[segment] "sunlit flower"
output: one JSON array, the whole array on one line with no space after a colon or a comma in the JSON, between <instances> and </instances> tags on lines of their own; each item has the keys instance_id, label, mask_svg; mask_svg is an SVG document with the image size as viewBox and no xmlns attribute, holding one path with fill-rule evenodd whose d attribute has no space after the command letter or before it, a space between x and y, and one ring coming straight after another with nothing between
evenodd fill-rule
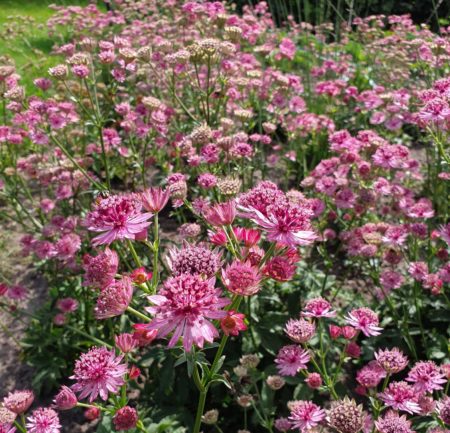
<instances>
[{"instance_id":1,"label":"sunlit flower","mask_svg":"<svg viewBox=\"0 0 450 433\"><path fill-rule=\"evenodd\" d=\"M294 376L301 370L306 368L306 366L310 359L309 353L297 345L289 345L281 348L278 353L275 362L277 364L277 368L280 374L284 376Z\"/></svg>"},{"instance_id":2,"label":"sunlit flower","mask_svg":"<svg viewBox=\"0 0 450 433\"><path fill-rule=\"evenodd\" d=\"M317 405L310 401L296 401L291 403L290 408L291 414L290 412L289 420L291 421L292 427L300 430L300 432L307 432L314 427L316 427L325 417L325 411Z\"/></svg>"},{"instance_id":3,"label":"sunlit flower","mask_svg":"<svg viewBox=\"0 0 450 433\"><path fill-rule=\"evenodd\" d=\"M26 427L29 433L60 433L61 426L59 418L57 413L53 409L49 408L39 408L34 410L31 415L27 419Z\"/></svg>"},{"instance_id":4,"label":"sunlit flower","mask_svg":"<svg viewBox=\"0 0 450 433\"><path fill-rule=\"evenodd\" d=\"M361 330L366 337L372 336L376 336L381 334L382 328L378 327L379 321L378 316L371 309L364 307L352 310L348 314L346 318L347 323L359 330Z\"/></svg>"},{"instance_id":5,"label":"sunlit flower","mask_svg":"<svg viewBox=\"0 0 450 433\"><path fill-rule=\"evenodd\" d=\"M133 287L131 279L125 276L125 277L112 283L99 294L94 311L96 318L102 320L123 314L131 302L133 294Z\"/></svg>"},{"instance_id":6,"label":"sunlit flower","mask_svg":"<svg viewBox=\"0 0 450 433\"><path fill-rule=\"evenodd\" d=\"M413 387L416 392L425 393L443 389L443 384L447 382L445 375L433 361L420 361L415 364L408 374L406 381L413 383Z\"/></svg>"},{"instance_id":7,"label":"sunlit flower","mask_svg":"<svg viewBox=\"0 0 450 433\"><path fill-rule=\"evenodd\" d=\"M420 413L420 408L418 404L418 394L414 390L407 382L402 381L400 382L394 382L390 383L387 389L383 392L378 394L380 399L384 402L386 406L391 407L396 410L404 411L412 414L415 413Z\"/></svg>"},{"instance_id":8,"label":"sunlit flower","mask_svg":"<svg viewBox=\"0 0 450 433\"><path fill-rule=\"evenodd\" d=\"M257 268L253 266L248 262L243 262L236 260L222 269L222 281L226 288L233 294L244 296L250 296L255 294L261 289L261 276Z\"/></svg>"}]
</instances>

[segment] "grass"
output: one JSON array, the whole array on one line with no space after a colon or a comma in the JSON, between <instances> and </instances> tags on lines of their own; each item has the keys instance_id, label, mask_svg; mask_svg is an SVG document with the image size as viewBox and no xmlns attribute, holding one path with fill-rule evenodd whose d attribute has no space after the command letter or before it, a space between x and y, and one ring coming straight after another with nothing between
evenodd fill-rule
<instances>
[{"instance_id":1,"label":"grass","mask_svg":"<svg viewBox=\"0 0 450 433\"><path fill-rule=\"evenodd\" d=\"M48 68L58 63L57 59L50 55L55 40L48 36L46 23L54 11L48 7L51 3L59 5L89 5L89 0L0 0L0 56L6 56L13 59L19 72L22 76L22 81L27 90L34 87L32 83L35 78L41 76L46 76Z\"/></svg>"}]
</instances>

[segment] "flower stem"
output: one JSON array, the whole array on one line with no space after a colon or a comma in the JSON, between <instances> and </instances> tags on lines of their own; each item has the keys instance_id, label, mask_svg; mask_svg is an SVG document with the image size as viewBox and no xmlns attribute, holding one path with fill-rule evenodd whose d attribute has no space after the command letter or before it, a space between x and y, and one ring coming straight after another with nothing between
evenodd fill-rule
<instances>
[{"instance_id":1,"label":"flower stem","mask_svg":"<svg viewBox=\"0 0 450 433\"><path fill-rule=\"evenodd\" d=\"M133 314L143 320L147 322L150 322L151 320L150 318L143 314L133 308L129 306L127 307L127 311Z\"/></svg>"}]
</instances>

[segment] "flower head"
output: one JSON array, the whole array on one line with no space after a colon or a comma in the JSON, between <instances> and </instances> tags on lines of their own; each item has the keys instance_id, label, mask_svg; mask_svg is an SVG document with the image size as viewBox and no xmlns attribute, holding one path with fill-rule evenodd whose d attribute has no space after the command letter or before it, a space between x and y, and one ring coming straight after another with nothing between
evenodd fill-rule
<instances>
[{"instance_id":1,"label":"flower head","mask_svg":"<svg viewBox=\"0 0 450 433\"><path fill-rule=\"evenodd\" d=\"M288 258L280 256L276 256L267 261L263 269L263 274L272 278L277 281L287 281L291 280L295 273L296 267Z\"/></svg>"},{"instance_id":2,"label":"flower head","mask_svg":"<svg viewBox=\"0 0 450 433\"><path fill-rule=\"evenodd\" d=\"M111 244L115 240L129 239L133 240L152 223L148 220L152 217L153 213L141 213L142 203L136 195L113 195L102 199L95 204L93 209L86 217L85 224L90 231L103 233L93 239L93 245Z\"/></svg>"},{"instance_id":3,"label":"flower head","mask_svg":"<svg viewBox=\"0 0 450 433\"><path fill-rule=\"evenodd\" d=\"M205 213L204 217L208 223L214 226L224 226L232 224L236 216L236 205L234 199L224 203L219 203L207 209Z\"/></svg>"},{"instance_id":4,"label":"flower head","mask_svg":"<svg viewBox=\"0 0 450 433\"><path fill-rule=\"evenodd\" d=\"M245 315L241 313L236 312L233 310L228 310L226 317L222 318L220 322L221 328L225 335L229 336L230 335L236 336L240 333L238 332L247 330L247 326L244 321Z\"/></svg>"},{"instance_id":5,"label":"flower head","mask_svg":"<svg viewBox=\"0 0 450 433\"><path fill-rule=\"evenodd\" d=\"M134 335L129 333L121 333L123 334L116 335L115 338L115 344L118 349L123 353L128 353L130 352L138 346L138 342L136 338L134 338Z\"/></svg>"},{"instance_id":6,"label":"flower head","mask_svg":"<svg viewBox=\"0 0 450 433\"><path fill-rule=\"evenodd\" d=\"M68 313L73 312L77 310L79 304L77 300L69 297L70 298L63 298L58 300L56 304L56 306L60 311L64 313Z\"/></svg>"},{"instance_id":7,"label":"flower head","mask_svg":"<svg viewBox=\"0 0 450 433\"><path fill-rule=\"evenodd\" d=\"M215 279L204 280L198 275L183 274L170 278L165 282L163 288L158 295L149 296L149 301L156 305L146 309L155 316L151 323L146 328L150 330L157 329L159 339L174 331L168 347L173 347L182 336L183 338L183 345L186 351L190 351L193 344L203 348L204 341L212 342L218 335L217 329L208 319L223 319L227 314L222 308L230 302L228 298L220 297L221 291L214 287Z\"/></svg>"},{"instance_id":8,"label":"flower head","mask_svg":"<svg viewBox=\"0 0 450 433\"><path fill-rule=\"evenodd\" d=\"M442 399L442 400L438 402L437 407L437 409L439 416L443 422L450 425L450 397L446 396Z\"/></svg>"},{"instance_id":9,"label":"flower head","mask_svg":"<svg viewBox=\"0 0 450 433\"><path fill-rule=\"evenodd\" d=\"M430 361L420 361L415 364L408 374L406 381L413 383L413 387L416 392L423 393L434 392L432 391L444 389L442 385L448 381L445 376L434 362Z\"/></svg>"},{"instance_id":10,"label":"flower head","mask_svg":"<svg viewBox=\"0 0 450 433\"><path fill-rule=\"evenodd\" d=\"M26 428L29 433L60 433L61 426L58 415L53 409L49 408L38 408L32 412L32 415L27 418Z\"/></svg>"},{"instance_id":11,"label":"flower head","mask_svg":"<svg viewBox=\"0 0 450 433\"><path fill-rule=\"evenodd\" d=\"M101 292L100 293L94 311L96 318L101 320L117 316L123 314L126 310L130 303L133 295L133 287L131 279L125 276L121 280L117 280L112 283Z\"/></svg>"},{"instance_id":12,"label":"flower head","mask_svg":"<svg viewBox=\"0 0 450 433\"><path fill-rule=\"evenodd\" d=\"M193 275L198 274L209 278L215 275L221 266L221 253L211 250L202 244L194 245L184 242L182 248L180 249L173 248L169 250L169 255L167 258L168 263L173 275L177 276L185 273Z\"/></svg>"},{"instance_id":13,"label":"flower head","mask_svg":"<svg viewBox=\"0 0 450 433\"><path fill-rule=\"evenodd\" d=\"M124 431L132 429L135 427L139 418L138 417L137 411L129 406L124 406L117 411L113 418L113 423L116 431Z\"/></svg>"},{"instance_id":14,"label":"flower head","mask_svg":"<svg viewBox=\"0 0 450 433\"><path fill-rule=\"evenodd\" d=\"M34 395L33 391L29 390L17 390L19 391L10 392L7 397L4 398L3 404L5 408L16 414L22 414L26 412L34 401Z\"/></svg>"},{"instance_id":15,"label":"flower head","mask_svg":"<svg viewBox=\"0 0 450 433\"><path fill-rule=\"evenodd\" d=\"M292 425L292 428L296 428L300 430L301 433L306 432L315 427L325 418L325 411L317 405L310 401L295 401L290 404L290 410L291 412L289 418L288 418Z\"/></svg>"},{"instance_id":16,"label":"flower head","mask_svg":"<svg viewBox=\"0 0 450 433\"><path fill-rule=\"evenodd\" d=\"M12 424L6 423L0 423L0 433L16 433L16 428L11 425Z\"/></svg>"},{"instance_id":17,"label":"flower head","mask_svg":"<svg viewBox=\"0 0 450 433\"><path fill-rule=\"evenodd\" d=\"M314 336L316 329L314 323L304 319L296 320L292 319L287 322L285 327L285 331L289 338L296 343L304 343L310 340Z\"/></svg>"},{"instance_id":18,"label":"flower head","mask_svg":"<svg viewBox=\"0 0 450 433\"><path fill-rule=\"evenodd\" d=\"M94 347L86 353L82 354L75 364L74 375L70 377L78 382L71 386L71 389L78 393L81 399L88 397L90 402L94 401L99 395L104 401L108 400L108 392L117 393L119 389L124 383L124 377L127 371L126 364L121 364L122 356L116 356L114 352L102 347L98 348Z\"/></svg>"},{"instance_id":19,"label":"flower head","mask_svg":"<svg viewBox=\"0 0 450 433\"><path fill-rule=\"evenodd\" d=\"M405 415L400 416L397 412L389 411L384 416L379 418L375 423L376 430L380 433L415 433L411 428L411 422L407 420Z\"/></svg>"},{"instance_id":20,"label":"flower head","mask_svg":"<svg viewBox=\"0 0 450 433\"><path fill-rule=\"evenodd\" d=\"M354 400L350 400L347 396L342 400L333 402L331 408L327 413L327 417L328 425L341 433L359 433L362 429L364 425L365 415L362 406L357 404Z\"/></svg>"},{"instance_id":21,"label":"flower head","mask_svg":"<svg viewBox=\"0 0 450 433\"><path fill-rule=\"evenodd\" d=\"M331 304L323 298L316 298L309 300L306 304L302 313L303 316L307 317L322 318L320 317L330 318L336 316L336 312L331 308Z\"/></svg>"},{"instance_id":22,"label":"flower head","mask_svg":"<svg viewBox=\"0 0 450 433\"><path fill-rule=\"evenodd\" d=\"M398 382L394 382L390 383L387 389L383 392L379 393L379 397L385 404L387 406L391 407L396 410L403 411L413 414L414 413L420 413L420 408L418 404L418 396L412 387L407 382L402 381Z\"/></svg>"},{"instance_id":23,"label":"flower head","mask_svg":"<svg viewBox=\"0 0 450 433\"><path fill-rule=\"evenodd\" d=\"M86 254L83 258L83 266L85 273L83 284L87 286L93 286L100 289L103 289L113 282L115 275L117 274L119 261L117 253L107 247L105 250L94 257Z\"/></svg>"},{"instance_id":24,"label":"flower head","mask_svg":"<svg viewBox=\"0 0 450 433\"><path fill-rule=\"evenodd\" d=\"M258 270L248 262L243 262L236 260L229 264L228 264L226 268L222 269L222 280L224 285L233 294L244 296L250 296L256 294L260 289L261 276Z\"/></svg>"},{"instance_id":25,"label":"flower head","mask_svg":"<svg viewBox=\"0 0 450 433\"><path fill-rule=\"evenodd\" d=\"M382 328L378 327L379 321L378 316L371 309L364 307L352 310L347 316L346 319L347 323L357 329L361 330L365 336L375 336L380 335Z\"/></svg>"},{"instance_id":26,"label":"flower head","mask_svg":"<svg viewBox=\"0 0 450 433\"><path fill-rule=\"evenodd\" d=\"M71 389L66 386L62 386L58 393L55 397L54 401L55 407L59 410L68 410L74 408L77 404L77 397Z\"/></svg>"},{"instance_id":27,"label":"flower head","mask_svg":"<svg viewBox=\"0 0 450 433\"><path fill-rule=\"evenodd\" d=\"M170 197L170 191L167 189L163 190L162 188L148 188L141 194L141 198L144 209L152 213L157 213L161 211L167 204Z\"/></svg>"},{"instance_id":28,"label":"flower head","mask_svg":"<svg viewBox=\"0 0 450 433\"><path fill-rule=\"evenodd\" d=\"M277 368L280 374L284 376L295 376L297 372L305 368L310 359L309 353L297 345L289 345L281 348L278 353L275 362L277 364Z\"/></svg>"},{"instance_id":29,"label":"flower head","mask_svg":"<svg viewBox=\"0 0 450 433\"><path fill-rule=\"evenodd\" d=\"M399 372L403 370L408 364L408 359L398 348L394 347L393 349L389 349L381 350L375 353L375 358L377 362L386 372L390 374Z\"/></svg>"}]
</instances>

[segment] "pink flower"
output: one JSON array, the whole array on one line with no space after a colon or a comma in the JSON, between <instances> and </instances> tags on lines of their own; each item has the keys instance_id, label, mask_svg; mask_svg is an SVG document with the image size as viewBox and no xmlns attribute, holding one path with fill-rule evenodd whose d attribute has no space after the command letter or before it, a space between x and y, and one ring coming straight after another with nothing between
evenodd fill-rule
<instances>
[{"instance_id":1,"label":"pink flower","mask_svg":"<svg viewBox=\"0 0 450 433\"><path fill-rule=\"evenodd\" d=\"M288 258L280 256L276 256L267 261L263 269L263 274L272 278L277 281L287 281L291 280L295 273L296 267Z\"/></svg>"},{"instance_id":2,"label":"pink flower","mask_svg":"<svg viewBox=\"0 0 450 433\"><path fill-rule=\"evenodd\" d=\"M393 289L397 289L401 287L404 281L404 279L402 275L397 272L388 270L381 272L380 278L380 282L383 287L384 290L388 292Z\"/></svg>"},{"instance_id":3,"label":"pink flower","mask_svg":"<svg viewBox=\"0 0 450 433\"><path fill-rule=\"evenodd\" d=\"M16 433L16 428L11 425L12 424L6 423L0 423L0 433Z\"/></svg>"},{"instance_id":4,"label":"pink flower","mask_svg":"<svg viewBox=\"0 0 450 433\"><path fill-rule=\"evenodd\" d=\"M371 309L364 307L352 310L347 316L346 319L347 323L359 330L361 330L366 337L380 335L382 328L378 327L379 321L378 316Z\"/></svg>"},{"instance_id":5,"label":"pink flower","mask_svg":"<svg viewBox=\"0 0 450 433\"><path fill-rule=\"evenodd\" d=\"M294 247L298 245L310 245L317 237L310 224L311 211L307 208L297 204L289 202L283 202L277 203L267 208L267 216L256 209L252 207L250 219L264 229L267 233L267 238L269 241L276 242L282 245Z\"/></svg>"},{"instance_id":6,"label":"pink flower","mask_svg":"<svg viewBox=\"0 0 450 433\"><path fill-rule=\"evenodd\" d=\"M8 394L8 396L4 398L3 402L3 406L12 412L16 414L22 414L26 412L34 401L34 395L33 391L29 390L17 390Z\"/></svg>"},{"instance_id":7,"label":"pink flower","mask_svg":"<svg viewBox=\"0 0 450 433\"><path fill-rule=\"evenodd\" d=\"M136 410L128 406L124 406L117 411L113 418L113 423L116 431L123 431L127 430L134 429L136 425L139 418Z\"/></svg>"},{"instance_id":8,"label":"pink flower","mask_svg":"<svg viewBox=\"0 0 450 433\"><path fill-rule=\"evenodd\" d=\"M446 396L444 398L437 403L437 411L439 415L439 416L443 422L450 425L450 397Z\"/></svg>"},{"instance_id":9,"label":"pink flower","mask_svg":"<svg viewBox=\"0 0 450 433\"><path fill-rule=\"evenodd\" d=\"M440 226L440 231L439 229L438 233L442 240L444 240L450 247L450 223L448 223L448 224Z\"/></svg>"},{"instance_id":10,"label":"pink flower","mask_svg":"<svg viewBox=\"0 0 450 433\"><path fill-rule=\"evenodd\" d=\"M134 270L130 273L130 278L132 279L133 283L141 285L150 280L151 280L153 275L152 272L147 271L144 267L141 267Z\"/></svg>"},{"instance_id":11,"label":"pink flower","mask_svg":"<svg viewBox=\"0 0 450 433\"><path fill-rule=\"evenodd\" d=\"M214 226L224 226L232 224L236 216L236 205L234 200L223 203L219 203L207 209L204 216L205 220L210 224Z\"/></svg>"},{"instance_id":12,"label":"pink flower","mask_svg":"<svg viewBox=\"0 0 450 433\"><path fill-rule=\"evenodd\" d=\"M129 277L125 276L121 280L117 280L100 292L94 311L96 319L102 320L120 315L124 313L132 300L133 292L133 288L132 281Z\"/></svg>"},{"instance_id":13,"label":"pink flower","mask_svg":"<svg viewBox=\"0 0 450 433\"><path fill-rule=\"evenodd\" d=\"M27 297L27 289L22 286L18 285L16 285L11 287L7 290L6 295L7 296L11 299L16 300L18 301L23 300Z\"/></svg>"},{"instance_id":14,"label":"pink flower","mask_svg":"<svg viewBox=\"0 0 450 433\"><path fill-rule=\"evenodd\" d=\"M118 270L118 254L113 250L111 250L107 247L104 252L101 253L94 257L86 254L83 258L83 266L85 273L83 284L89 286L93 286L100 289L103 289L113 282L115 276Z\"/></svg>"},{"instance_id":15,"label":"pink flower","mask_svg":"<svg viewBox=\"0 0 450 433\"><path fill-rule=\"evenodd\" d=\"M220 324L221 328L225 335L230 336L228 335L238 336L239 332L247 330L247 326L245 323L245 315L241 313L236 312L232 310L227 311L227 316L220 320Z\"/></svg>"},{"instance_id":16,"label":"pink flower","mask_svg":"<svg viewBox=\"0 0 450 433\"><path fill-rule=\"evenodd\" d=\"M160 212L167 204L170 197L170 191L167 189L163 190L162 188L148 188L141 194L141 198L144 209L154 214Z\"/></svg>"},{"instance_id":17,"label":"pink flower","mask_svg":"<svg viewBox=\"0 0 450 433\"><path fill-rule=\"evenodd\" d=\"M336 317L336 312L331 309L331 304L323 298L315 298L308 301L305 306L302 312L302 316L309 317L320 318L322 317L327 318Z\"/></svg>"},{"instance_id":18,"label":"pink flower","mask_svg":"<svg viewBox=\"0 0 450 433\"><path fill-rule=\"evenodd\" d=\"M77 400L76 396L72 390L66 386L62 386L58 393L55 397L54 401L55 407L59 410L69 410L77 406Z\"/></svg>"},{"instance_id":19,"label":"pink flower","mask_svg":"<svg viewBox=\"0 0 450 433\"><path fill-rule=\"evenodd\" d=\"M420 408L418 404L418 395L414 390L412 386L403 381L398 382L394 382L390 383L387 389L383 392L378 394L379 398L384 402L386 406L391 407L396 410L403 411L413 414L414 413L420 413Z\"/></svg>"},{"instance_id":20,"label":"pink flower","mask_svg":"<svg viewBox=\"0 0 450 433\"><path fill-rule=\"evenodd\" d=\"M130 352L138 346L138 341L135 339L133 334L127 333L123 333L116 336L115 337L115 344L117 348L119 348L120 351L124 353L128 353Z\"/></svg>"},{"instance_id":21,"label":"pink flower","mask_svg":"<svg viewBox=\"0 0 450 433\"><path fill-rule=\"evenodd\" d=\"M408 359L398 348L394 347L393 349L389 349L381 350L375 353L375 358L377 362L386 372L390 374L399 372L406 368L408 364Z\"/></svg>"},{"instance_id":22,"label":"pink flower","mask_svg":"<svg viewBox=\"0 0 450 433\"><path fill-rule=\"evenodd\" d=\"M261 233L259 231L252 229L240 227L235 227L237 228L233 228L234 233L237 239L240 241L244 242L245 246L247 247L251 247L257 244L259 241L261 237Z\"/></svg>"},{"instance_id":23,"label":"pink flower","mask_svg":"<svg viewBox=\"0 0 450 433\"><path fill-rule=\"evenodd\" d=\"M261 289L261 276L258 270L248 262L243 262L236 260L222 269L222 281L225 286L231 293L242 296L250 296L255 294Z\"/></svg>"},{"instance_id":24,"label":"pink flower","mask_svg":"<svg viewBox=\"0 0 450 433\"><path fill-rule=\"evenodd\" d=\"M68 313L73 312L77 310L79 305L77 300L73 298L61 298L63 299L59 299L56 303L56 306L60 311L64 313Z\"/></svg>"},{"instance_id":25,"label":"pink flower","mask_svg":"<svg viewBox=\"0 0 450 433\"><path fill-rule=\"evenodd\" d=\"M60 433L61 426L58 415L53 409L49 408L38 408L32 412L32 415L27 418L26 428L28 433Z\"/></svg>"},{"instance_id":26,"label":"pink flower","mask_svg":"<svg viewBox=\"0 0 450 433\"><path fill-rule=\"evenodd\" d=\"M305 379L305 383L307 384L310 389L317 389L321 387L323 382L320 374L315 372L313 372L308 374L307 378Z\"/></svg>"},{"instance_id":27,"label":"pink flower","mask_svg":"<svg viewBox=\"0 0 450 433\"><path fill-rule=\"evenodd\" d=\"M120 363L123 356L116 356L114 352L102 347L98 348L94 347L86 353L82 354L75 364L74 375L69 378L78 381L71 387L75 392L80 393L79 397L82 399L88 397L90 402L94 401L99 395L105 402L108 398L108 392L117 393L124 383L124 377L127 372L127 366Z\"/></svg>"},{"instance_id":28,"label":"pink flower","mask_svg":"<svg viewBox=\"0 0 450 433\"><path fill-rule=\"evenodd\" d=\"M366 388L373 388L377 387L381 380L386 377L386 372L376 361L372 361L367 365L365 366L357 372L356 378L358 383Z\"/></svg>"},{"instance_id":29,"label":"pink flower","mask_svg":"<svg viewBox=\"0 0 450 433\"><path fill-rule=\"evenodd\" d=\"M314 323L303 319L298 320L290 319L286 324L285 329L284 329L289 338L297 344L304 343L308 341L315 335L316 329Z\"/></svg>"},{"instance_id":30,"label":"pink flower","mask_svg":"<svg viewBox=\"0 0 450 433\"><path fill-rule=\"evenodd\" d=\"M274 421L274 426L277 430L282 432L286 432L291 429L291 422L286 418L279 418Z\"/></svg>"},{"instance_id":31,"label":"pink flower","mask_svg":"<svg viewBox=\"0 0 450 433\"><path fill-rule=\"evenodd\" d=\"M382 417L375 421L375 427L379 433L415 433L411 428L411 422L407 420L405 415L400 416L397 412L389 411Z\"/></svg>"},{"instance_id":32,"label":"pink flower","mask_svg":"<svg viewBox=\"0 0 450 433\"><path fill-rule=\"evenodd\" d=\"M297 345L288 345L283 347L279 350L278 354L275 360L279 373L284 376L295 376L297 372L305 368L310 359L309 353Z\"/></svg>"},{"instance_id":33,"label":"pink flower","mask_svg":"<svg viewBox=\"0 0 450 433\"><path fill-rule=\"evenodd\" d=\"M433 361L420 361L422 362L417 362L409 372L406 381L413 383L414 390L419 393L431 393L434 391L443 389L442 385L448 381L438 367Z\"/></svg>"},{"instance_id":34,"label":"pink flower","mask_svg":"<svg viewBox=\"0 0 450 433\"><path fill-rule=\"evenodd\" d=\"M290 407L291 413L289 417L293 428L298 428L302 432L306 432L318 425L325 417L325 411L317 405L310 401L297 401L290 403Z\"/></svg>"},{"instance_id":35,"label":"pink flower","mask_svg":"<svg viewBox=\"0 0 450 433\"><path fill-rule=\"evenodd\" d=\"M282 55L290 60L293 60L296 51L296 47L294 43L291 39L287 38L283 38L280 44L279 48Z\"/></svg>"},{"instance_id":36,"label":"pink flower","mask_svg":"<svg viewBox=\"0 0 450 433\"><path fill-rule=\"evenodd\" d=\"M164 284L158 295L149 296L149 301L156 305L146 309L155 316L151 323L146 326L148 330L158 329L158 338L164 337L174 330L174 332L169 342L169 347L173 347L182 336L183 338L183 347L189 352L194 344L202 348L205 340L211 343L218 335L218 331L208 319L223 319L227 313L221 309L231 301L227 298L220 297L221 291L214 287L215 279L204 280L198 275L183 274L178 276L169 278Z\"/></svg>"},{"instance_id":37,"label":"pink flower","mask_svg":"<svg viewBox=\"0 0 450 433\"><path fill-rule=\"evenodd\" d=\"M152 213L141 213L142 203L136 196L130 195L116 195L102 199L96 203L92 211L88 213L85 223L89 231L99 232L103 232L92 240L93 245L111 244L115 240L129 239L135 240L137 235L144 231L152 223L148 221L152 216Z\"/></svg>"}]
</instances>

